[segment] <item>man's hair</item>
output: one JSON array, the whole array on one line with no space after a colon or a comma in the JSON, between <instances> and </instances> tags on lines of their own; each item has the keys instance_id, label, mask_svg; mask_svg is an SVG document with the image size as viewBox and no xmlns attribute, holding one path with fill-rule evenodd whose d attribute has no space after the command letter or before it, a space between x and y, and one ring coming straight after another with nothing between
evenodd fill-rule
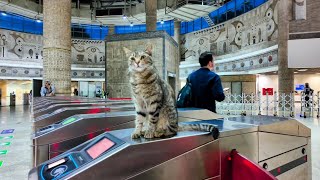
<instances>
[{"instance_id":1,"label":"man's hair","mask_svg":"<svg viewBox=\"0 0 320 180\"><path fill-rule=\"evenodd\" d=\"M199 58L199 62L201 66L202 67L207 66L210 61L213 61L213 53L207 51L207 52L202 53Z\"/></svg>"},{"instance_id":2,"label":"man's hair","mask_svg":"<svg viewBox=\"0 0 320 180\"><path fill-rule=\"evenodd\" d=\"M52 83L49 81L45 81L46 84L50 85Z\"/></svg>"}]
</instances>

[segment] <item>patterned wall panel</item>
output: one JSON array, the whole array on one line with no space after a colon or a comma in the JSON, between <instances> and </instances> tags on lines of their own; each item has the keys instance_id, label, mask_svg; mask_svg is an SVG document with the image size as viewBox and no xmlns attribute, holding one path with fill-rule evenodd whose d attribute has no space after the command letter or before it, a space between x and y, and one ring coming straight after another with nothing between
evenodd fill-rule
<instances>
[{"instance_id":1,"label":"patterned wall panel","mask_svg":"<svg viewBox=\"0 0 320 180\"><path fill-rule=\"evenodd\" d=\"M39 35L30 34L0 29L0 63L10 64L10 67L2 66L1 69L3 73L0 72L0 76L21 77L42 77L42 69L30 68L24 68L24 66L29 67L31 66L31 64L42 68L43 60L43 37ZM105 42L103 41L90 40L72 39L71 55L72 59L72 65L76 67L78 66L90 68L91 67L100 68L105 68ZM73 70L71 74L72 78L95 78L100 79L105 77L105 71L97 71L92 68L92 71L85 71ZM17 67L15 68L11 67L12 66Z\"/></svg>"},{"instance_id":2,"label":"patterned wall panel","mask_svg":"<svg viewBox=\"0 0 320 180\"><path fill-rule=\"evenodd\" d=\"M15 77L20 78L18 77L29 78L41 78L43 74L43 70L39 68L28 68L12 67L0 66L0 76L5 77ZM104 79L105 77L105 71L100 71L80 70L72 70L71 75L72 78L76 78L83 79L87 78L94 79Z\"/></svg>"},{"instance_id":3,"label":"patterned wall panel","mask_svg":"<svg viewBox=\"0 0 320 180\"><path fill-rule=\"evenodd\" d=\"M211 51L218 55L217 60L236 54L243 54L266 48L276 44L278 31L277 24L277 11L276 11L278 0L272 0L249 12L224 23L205 29L187 34L182 36L181 49L181 56L187 61L197 61L201 53L207 51Z\"/></svg>"},{"instance_id":4,"label":"patterned wall panel","mask_svg":"<svg viewBox=\"0 0 320 180\"><path fill-rule=\"evenodd\" d=\"M71 48L72 55L71 57L74 65L75 64L96 64L104 66L105 64L105 43L104 41L84 40L77 39L73 39L72 41Z\"/></svg>"}]
</instances>

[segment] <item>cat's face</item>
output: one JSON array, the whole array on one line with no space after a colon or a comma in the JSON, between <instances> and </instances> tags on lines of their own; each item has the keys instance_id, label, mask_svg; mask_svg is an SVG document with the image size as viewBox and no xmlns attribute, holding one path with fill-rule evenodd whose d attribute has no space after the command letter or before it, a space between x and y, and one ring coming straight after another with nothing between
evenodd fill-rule
<instances>
[{"instance_id":1,"label":"cat's face","mask_svg":"<svg viewBox=\"0 0 320 180\"><path fill-rule=\"evenodd\" d=\"M129 71L139 72L143 72L144 70L153 65L152 57L151 56L151 52L147 50L145 51L137 52L133 52L125 47L123 48L128 58Z\"/></svg>"}]
</instances>

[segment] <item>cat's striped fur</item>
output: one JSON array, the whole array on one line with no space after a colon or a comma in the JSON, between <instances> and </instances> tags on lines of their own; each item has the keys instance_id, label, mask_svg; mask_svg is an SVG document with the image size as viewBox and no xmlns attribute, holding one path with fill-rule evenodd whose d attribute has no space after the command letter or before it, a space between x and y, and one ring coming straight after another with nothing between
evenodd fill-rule
<instances>
[{"instance_id":1,"label":"cat's striped fur","mask_svg":"<svg viewBox=\"0 0 320 180\"><path fill-rule=\"evenodd\" d=\"M161 78L155 66L151 56L152 46L149 45L144 52L134 52L124 47L124 50L128 58L129 71L131 91L137 114L135 123L136 123L135 130L132 135L132 138L138 138L142 136L149 138L171 136L176 134L178 130L198 130L209 131L208 126L194 125L192 126L188 125L184 125L184 127L178 127L178 117L177 110L175 106L175 99L174 92L170 85Z\"/></svg>"}]
</instances>

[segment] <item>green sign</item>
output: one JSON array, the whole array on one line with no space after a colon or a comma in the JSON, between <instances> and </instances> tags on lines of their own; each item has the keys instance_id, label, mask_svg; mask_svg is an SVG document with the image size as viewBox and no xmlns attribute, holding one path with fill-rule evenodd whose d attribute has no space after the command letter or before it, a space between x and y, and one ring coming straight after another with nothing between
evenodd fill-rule
<instances>
[{"instance_id":1,"label":"green sign","mask_svg":"<svg viewBox=\"0 0 320 180\"><path fill-rule=\"evenodd\" d=\"M65 125L70 123L76 120L76 119L77 118L73 117L71 118L70 118L62 122L62 125Z\"/></svg>"},{"instance_id":2,"label":"green sign","mask_svg":"<svg viewBox=\"0 0 320 180\"><path fill-rule=\"evenodd\" d=\"M0 155L6 155L8 151L9 150L0 150Z\"/></svg>"},{"instance_id":3,"label":"green sign","mask_svg":"<svg viewBox=\"0 0 320 180\"><path fill-rule=\"evenodd\" d=\"M0 146L8 146L12 143L10 142L3 142L5 143L0 143Z\"/></svg>"},{"instance_id":4,"label":"green sign","mask_svg":"<svg viewBox=\"0 0 320 180\"><path fill-rule=\"evenodd\" d=\"M2 167L3 163L3 161L0 161L0 167Z\"/></svg>"},{"instance_id":5,"label":"green sign","mask_svg":"<svg viewBox=\"0 0 320 180\"><path fill-rule=\"evenodd\" d=\"M0 136L0 141L3 137Z\"/></svg>"},{"instance_id":6,"label":"green sign","mask_svg":"<svg viewBox=\"0 0 320 180\"><path fill-rule=\"evenodd\" d=\"M11 139L15 136L12 135L11 136L7 136L2 139Z\"/></svg>"}]
</instances>

